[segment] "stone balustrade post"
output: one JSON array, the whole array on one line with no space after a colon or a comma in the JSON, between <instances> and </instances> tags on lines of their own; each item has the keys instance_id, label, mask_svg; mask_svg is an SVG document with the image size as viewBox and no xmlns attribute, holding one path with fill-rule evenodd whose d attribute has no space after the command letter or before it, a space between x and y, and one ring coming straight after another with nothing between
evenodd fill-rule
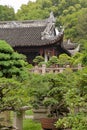
<instances>
[{"instance_id":1,"label":"stone balustrade post","mask_svg":"<svg viewBox=\"0 0 87 130\"><path fill-rule=\"evenodd\" d=\"M46 65L44 63L42 66L42 74L45 74L46 72Z\"/></svg>"},{"instance_id":2,"label":"stone balustrade post","mask_svg":"<svg viewBox=\"0 0 87 130\"><path fill-rule=\"evenodd\" d=\"M62 68L60 68L59 71L59 73L62 73L64 69Z\"/></svg>"},{"instance_id":3,"label":"stone balustrade post","mask_svg":"<svg viewBox=\"0 0 87 130\"><path fill-rule=\"evenodd\" d=\"M81 64L79 62L78 66L78 70L81 70L82 68Z\"/></svg>"},{"instance_id":4,"label":"stone balustrade post","mask_svg":"<svg viewBox=\"0 0 87 130\"><path fill-rule=\"evenodd\" d=\"M39 73L38 70L38 66L36 64L35 68L34 73Z\"/></svg>"}]
</instances>

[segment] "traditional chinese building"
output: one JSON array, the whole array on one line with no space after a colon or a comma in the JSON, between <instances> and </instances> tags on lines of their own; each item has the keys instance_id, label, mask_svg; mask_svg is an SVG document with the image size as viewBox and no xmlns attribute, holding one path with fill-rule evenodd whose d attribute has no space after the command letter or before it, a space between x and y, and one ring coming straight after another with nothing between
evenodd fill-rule
<instances>
[{"instance_id":1,"label":"traditional chinese building","mask_svg":"<svg viewBox=\"0 0 87 130\"><path fill-rule=\"evenodd\" d=\"M50 57L54 55L57 56L61 54L61 53L65 53L69 55L71 55L72 52L75 47L73 45L69 44L63 44L63 37L64 33L62 28L59 32L58 30L55 26L55 19L53 15L53 13L51 13L49 18L44 20L34 20L24 21L10 21L0 22L0 40L4 40L10 44L14 49L14 50L24 54L27 56L28 62L32 63L32 62L35 57L35 56L40 55L44 57L46 62L47 61L48 61Z\"/></svg>"}]
</instances>

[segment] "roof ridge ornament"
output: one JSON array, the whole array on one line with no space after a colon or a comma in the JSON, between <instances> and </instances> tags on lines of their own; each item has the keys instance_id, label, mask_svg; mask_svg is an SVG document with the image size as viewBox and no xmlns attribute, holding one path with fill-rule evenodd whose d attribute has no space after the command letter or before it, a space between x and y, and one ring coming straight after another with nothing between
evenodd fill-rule
<instances>
[{"instance_id":1,"label":"roof ridge ornament","mask_svg":"<svg viewBox=\"0 0 87 130\"><path fill-rule=\"evenodd\" d=\"M78 46L73 50L68 50L71 54L72 55L73 55L80 51L80 44L78 44Z\"/></svg>"},{"instance_id":2,"label":"roof ridge ornament","mask_svg":"<svg viewBox=\"0 0 87 130\"><path fill-rule=\"evenodd\" d=\"M57 22L56 21L56 17L55 19L53 12L51 10L50 17L48 18L48 22L53 23Z\"/></svg>"},{"instance_id":3,"label":"roof ridge ornament","mask_svg":"<svg viewBox=\"0 0 87 130\"><path fill-rule=\"evenodd\" d=\"M46 27L44 31L41 33L42 37L41 36L42 41L44 39L49 39L53 37L54 37L55 24L56 20L53 14L53 12L51 12L50 15L49 19L48 17L48 22Z\"/></svg>"}]
</instances>

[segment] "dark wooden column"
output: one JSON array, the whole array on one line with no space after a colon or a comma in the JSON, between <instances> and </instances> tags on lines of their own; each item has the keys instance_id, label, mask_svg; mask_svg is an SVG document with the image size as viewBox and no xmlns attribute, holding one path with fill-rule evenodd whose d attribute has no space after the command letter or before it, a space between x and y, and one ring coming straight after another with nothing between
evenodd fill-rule
<instances>
[{"instance_id":1,"label":"dark wooden column","mask_svg":"<svg viewBox=\"0 0 87 130\"><path fill-rule=\"evenodd\" d=\"M44 55L43 54L43 50L44 49L40 48L40 56Z\"/></svg>"},{"instance_id":2,"label":"dark wooden column","mask_svg":"<svg viewBox=\"0 0 87 130\"><path fill-rule=\"evenodd\" d=\"M52 52L52 56L56 55L55 54L55 51L53 47Z\"/></svg>"}]
</instances>

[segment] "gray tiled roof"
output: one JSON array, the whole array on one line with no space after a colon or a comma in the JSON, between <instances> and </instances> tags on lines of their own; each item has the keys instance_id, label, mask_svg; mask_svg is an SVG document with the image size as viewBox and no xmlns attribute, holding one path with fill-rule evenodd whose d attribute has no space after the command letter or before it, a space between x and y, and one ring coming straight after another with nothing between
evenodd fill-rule
<instances>
[{"instance_id":1,"label":"gray tiled roof","mask_svg":"<svg viewBox=\"0 0 87 130\"><path fill-rule=\"evenodd\" d=\"M46 26L46 22L45 24L42 24L42 26L37 24L37 26L32 26L35 24L31 24L33 25L31 26L27 24L27 26L24 26L24 24L17 26L15 25L14 27L6 26L6 23L3 27L1 24L0 29L0 39L5 40L12 46L14 47L17 46L40 46L44 45L53 44L57 41L61 39L62 34L58 35L59 36L52 37L48 39L43 39L42 41L41 36L42 38L41 33L45 30Z\"/></svg>"}]
</instances>

